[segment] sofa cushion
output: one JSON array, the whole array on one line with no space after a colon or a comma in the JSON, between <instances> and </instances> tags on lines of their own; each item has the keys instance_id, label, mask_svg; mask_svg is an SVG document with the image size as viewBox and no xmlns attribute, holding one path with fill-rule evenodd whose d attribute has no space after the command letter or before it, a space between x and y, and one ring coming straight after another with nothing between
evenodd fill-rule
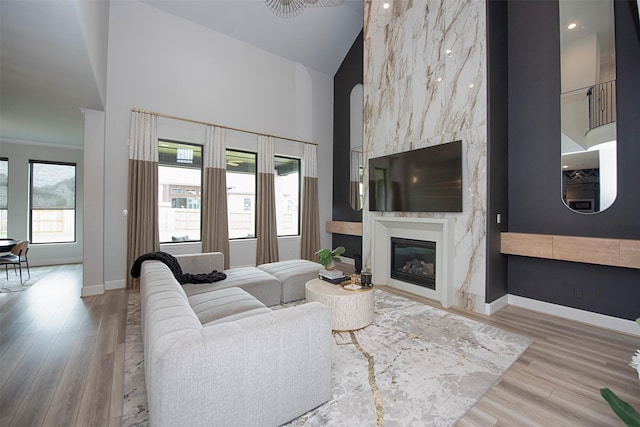
<instances>
[{"instance_id":1,"label":"sofa cushion","mask_svg":"<svg viewBox=\"0 0 640 427\"><path fill-rule=\"evenodd\" d=\"M224 268L224 255L219 252L211 252L207 253L174 255L181 267L183 272L192 274L203 273L208 273L215 270L221 272Z\"/></svg>"},{"instance_id":2,"label":"sofa cushion","mask_svg":"<svg viewBox=\"0 0 640 427\"><path fill-rule=\"evenodd\" d=\"M255 267L236 267L224 271L227 278L221 281L208 284L186 284L182 287L188 297L212 291L234 287L238 287L248 292L267 306L280 304L281 286L280 281L275 277Z\"/></svg>"},{"instance_id":3,"label":"sofa cushion","mask_svg":"<svg viewBox=\"0 0 640 427\"><path fill-rule=\"evenodd\" d=\"M281 296L281 302L285 303L305 298L305 285L307 281L318 277L318 273L321 266L320 264L307 260L289 260L259 265L257 268L279 279L282 285Z\"/></svg>"},{"instance_id":4,"label":"sofa cushion","mask_svg":"<svg viewBox=\"0 0 640 427\"><path fill-rule=\"evenodd\" d=\"M224 321L229 321L264 313L272 311L251 295L239 288L233 287L194 295L188 298L189 304L203 325L204 326Z\"/></svg>"}]
</instances>

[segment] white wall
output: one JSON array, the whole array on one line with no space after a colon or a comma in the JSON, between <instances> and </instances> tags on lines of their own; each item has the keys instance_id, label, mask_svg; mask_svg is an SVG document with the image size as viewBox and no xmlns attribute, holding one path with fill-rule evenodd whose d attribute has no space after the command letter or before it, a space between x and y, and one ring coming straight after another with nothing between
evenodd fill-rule
<instances>
[{"instance_id":1,"label":"white wall","mask_svg":"<svg viewBox=\"0 0 640 427\"><path fill-rule=\"evenodd\" d=\"M79 0L75 2L85 42L97 88L102 102L101 107L104 107L104 102L106 94L106 79L108 47L108 30L109 0Z\"/></svg>"},{"instance_id":2,"label":"white wall","mask_svg":"<svg viewBox=\"0 0 640 427\"><path fill-rule=\"evenodd\" d=\"M83 181L85 190L85 206L83 222L84 245L83 260L83 284L82 295L101 294L104 290L104 213L104 144L105 112L86 109L84 113L84 163L91 166L85 170Z\"/></svg>"},{"instance_id":3,"label":"white wall","mask_svg":"<svg viewBox=\"0 0 640 427\"><path fill-rule=\"evenodd\" d=\"M128 134L131 108L138 108L232 127L316 142L318 147L321 230L331 214L331 201L333 78L271 54L138 2L111 2L106 114L104 219L105 251L105 285L109 287L124 284L126 265L126 218L122 213L127 203ZM159 137L188 140L199 131L185 124L159 125ZM233 242L230 260L232 266L252 264L251 254L255 254L255 244ZM281 258L299 255L286 245L293 239L285 239ZM329 244L329 235L322 232L323 245Z\"/></svg>"},{"instance_id":4,"label":"white wall","mask_svg":"<svg viewBox=\"0 0 640 427\"><path fill-rule=\"evenodd\" d=\"M23 240L29 239L28 231L29 215L29 160L76 163L76 242L59 244L32 244L29 248L28 258L30 266L62 264L82 262L83 236L82 222L84 201L83 180L83 150L72 148L59 148L40 143L23 141L19 143L12 143L3 140L0 144L0 156L9 158L9 173L8 182L9 186L8 199L9 210L8 215L8 237Z\"/></svg>"},{"instance_id":5,"label":"white wall","mask_svg":"<svg viewBox=\"0 0 640 427\"><path fill-rule=\"evenodd\" d=\"M600 69L600 56L597 36L595 33L570 43L567 43L562 46L561 59L561 89L562 93L566 93L575 90L588 87L600 81L599 79Z\"/></svg>"}]
</instances>

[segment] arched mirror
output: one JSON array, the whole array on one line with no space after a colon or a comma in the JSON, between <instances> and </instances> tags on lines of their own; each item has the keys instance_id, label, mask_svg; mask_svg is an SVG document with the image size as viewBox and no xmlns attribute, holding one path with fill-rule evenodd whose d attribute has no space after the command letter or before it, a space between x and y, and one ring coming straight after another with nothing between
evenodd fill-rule
<instances>
[{"instance_id":1,"label":"arched mirror","mask_svg":"<svg viewBox=\"0 0 640 427\"><path fill-rule=\"evenodd\" d=\"M616 103L616 74L613 0L559 0L561 63L561 120L562 176L562 199L569 208L579 213L595 213L608 208L616 198L617 192Z\"/></svg>"},{"instance_id":2,"label":"arched mirror","mask_svg":"<svg viewBox=\"0 0 640 427\"><path fill-rule=\"evenodd\" d=\"M351 208L355 210L362 210L363 188L363 84L357 84L352 89L350 96L350 191L349 198Z\"/></svg>"}]
</instances>

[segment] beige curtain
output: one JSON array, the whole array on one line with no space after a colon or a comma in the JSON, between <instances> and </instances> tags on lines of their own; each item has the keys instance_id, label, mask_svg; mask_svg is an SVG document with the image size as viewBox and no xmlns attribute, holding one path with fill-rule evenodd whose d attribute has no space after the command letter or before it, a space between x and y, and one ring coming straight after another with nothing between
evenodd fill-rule
<instances>
[{"instance_id":1,"label":"beige curtain","mask_svg":"<svg viewBox=\"0 0 640 427\"><path fill-rule=\"evenodd\" d=\"M303 161L304 165L302 196L301 243L301 258L314 261L318 261L317 256L314 254L320 249L319 214L318 191L317 164L317 147L307 143L304 147L304 157Z\"/></svg>"},{"instance_id":2,"label":"beige curtain","mask_svg":"<svg viewBox=\"0 0 640 427\"><path fill-rule=\"evenodd\" d=\"M224 268L228 270L230 261L229 256L229 244L226 179L225 129L213 126L207 126L207 133L204 158L204 178L202 198L202 252L222 252L224 256Z\"/></svg>"},{"instance_id":3,"label":"beige curtain","mask_svg":"<svg viewBox=\"0 0 640 427\"><path fill-rule=\"evenodd\" d=\"M138 280L134 281L130 274L132 263L142 254L159 250L158 211L158 149L156 115L132 111L131 117L129 145L129 153L127 235L127 288L135 288L139 286Z\"/></svg>"},{"instance_id":4,"label":"beige curtain","mask_svg":"<svg viewBox=\"0 0 640 427\"><path fill-rule=\"evenodd\" d=\"M277 239L277 229L275 199L274 166L274 138L261 135L258 138L258 162L256 195L257 201L256 230L257 238L256 265L267 263L279 261Z\"/></svg>"}]
</instances>

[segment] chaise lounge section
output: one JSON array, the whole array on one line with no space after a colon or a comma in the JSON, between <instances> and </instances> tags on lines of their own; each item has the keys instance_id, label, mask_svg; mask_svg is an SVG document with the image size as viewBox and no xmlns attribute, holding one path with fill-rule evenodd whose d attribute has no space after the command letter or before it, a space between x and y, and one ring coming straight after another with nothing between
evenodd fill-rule
<instances>
[{"instance_id":1,"label":"chaise lounge section","mask_svg":"<svg viewBox=\"0 0 640 427\"><path fill-rule=\"evenodd\" d=\"M163 262L150 260L142 263L140 280L145 372L151 426L185 425L192 426L276 426L285 423L326 402L330 397L331 355L331 314L328 308L318 303L309 303L273 311L247 292L237 287L225 287L188 295ZM183 266L187 271L196 258L190 258ZM197 257L204 261L211 258Z\"/></svg>"},{"instance_id":2,"label":"chaise lounge section","mask_svg":"<svg viewBox=\"0 0 640 427\"><path fill-rule=\"evenodd\" d=\"M224 271L227 276L224 280L208 284L184 284L184 291L188 296L231 287L240 287L255 297L267 306L272 306L305 298L305 283L313 278L317 278L320 264L306 260L289 260L259 265L255 267L235 267ZM208 273L214 270L223 271L224 260L224 254L217 252L199 254L175 255L183 272L195 274L200 273Z\"/></svg>"}]
</instances>

